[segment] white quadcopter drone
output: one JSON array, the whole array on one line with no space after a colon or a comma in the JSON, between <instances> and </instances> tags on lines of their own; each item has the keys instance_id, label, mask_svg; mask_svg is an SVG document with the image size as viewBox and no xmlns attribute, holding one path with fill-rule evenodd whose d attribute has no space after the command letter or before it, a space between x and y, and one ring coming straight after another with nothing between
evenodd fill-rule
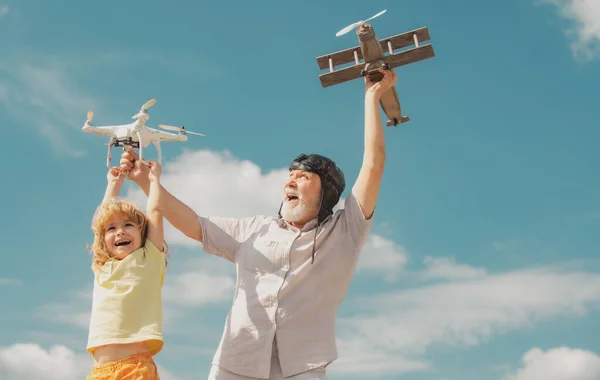
<instances>
[{"instance_id":1,"label":"white quadcopter drone","mask_svg":"<svg viewBox=\"0 0 600 380\"><path fill-rule=\"evenodd\" d=\"M107 166L111 169L111 148L114 146L121 146L126 150L134 148L139 148L139 159L143 162L143 148L148 147L152 143L158 151L158 162L161 163L162 154L161 156L160 141L184 142L188 140L187 133L202 136L206 136L203 134L187 131L183 127L178 127L166 125L159 125L162 129L177 131L178 134L170 133L147 127L145 123L149 118L147 110L156 103L156 99L151 99L144 104L138 113L131 117L137 120L129 124L109 126L93 126L91 122L93 115L93 111L88 111L87 119L82 129L85 132L89 132L109 137L107 160Z\"/></svg>"}]
</instances>

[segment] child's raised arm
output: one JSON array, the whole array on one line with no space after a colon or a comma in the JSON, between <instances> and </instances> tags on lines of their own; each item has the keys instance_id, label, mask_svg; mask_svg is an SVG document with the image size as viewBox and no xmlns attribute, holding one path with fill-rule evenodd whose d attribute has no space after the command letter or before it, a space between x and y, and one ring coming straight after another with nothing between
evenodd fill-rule
<instances>
[{"instance_id":1,"label":"child's raised arm","mask_svg":"<svg viewBox=\"0 0 600 380\"><path fill-rule=\"evenodd\" d=\"M159 180L162 170L161 165L155 161L148 161L149 171L148 176L150 183L147 205L148 228L147 237L161 252L164 252L164 229L163 224L164 190Z\"/></svg>"},{"instance_id":2,"label":"child's raised arm","mask_svg":"<svg viewBox=\"0 0 600 380\"><path fill-rule=\"evenodd\" d=\"M121 189L124 182L125 176L124 172L123 172L118 168L111 168L107 174L107 186L103 200L104 202L112 198L118 197Z\"/></svg>"}]
</instances>

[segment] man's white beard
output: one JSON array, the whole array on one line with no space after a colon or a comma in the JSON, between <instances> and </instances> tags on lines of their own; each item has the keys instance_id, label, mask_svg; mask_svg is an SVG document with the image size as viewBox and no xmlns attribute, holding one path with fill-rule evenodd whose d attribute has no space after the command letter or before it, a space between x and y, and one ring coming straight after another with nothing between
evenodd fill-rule
<instances>
[{"instance_id":1,"label":"man's white beard","mask_svg":"<svg viewBox=\"0 0 600 380\"><path fill-rule=\"evenodd\" d=\"M301 221L305 219L310 210L305 204L304 202L300 201L297 205L292 205L286 202L283 203L281 211L281 215L283 219L289 222L297 222Z\"/></svg>"},{"instance_id":2,"label":"man's white beard","mask_svg":"<svg viewBox=\"0 0 600 380\"><path fill-rule=\"evenodd\" d=\"M315 214L314 216L316 219L318 213L319 205L317 202L308 202L304 199L300 198L296 204L294 205L284 201L281 210L281 215L283 219L289 222L294 223L300 222L304 221L307 222L311 214Z\"/></svg>"}]
</instances>

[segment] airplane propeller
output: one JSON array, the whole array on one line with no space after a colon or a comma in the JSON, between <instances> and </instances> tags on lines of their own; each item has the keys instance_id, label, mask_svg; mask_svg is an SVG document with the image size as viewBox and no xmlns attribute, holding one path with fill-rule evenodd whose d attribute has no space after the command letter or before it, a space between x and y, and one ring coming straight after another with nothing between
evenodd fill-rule
<instances>
[{"instance_id":1,"label":"airplane propeller","mask_svg":"<svg viewBox=\"0 0 600 380\"><path fill-rule=\"evenodd\" d=\"M156 103L156 99L150 99L143 105L138 113L132 116L132 120L133 119L139 118L142 114L146 113L146 110L151 107Z\"/></svg>"},{"instance_id":2,"label":"airplane propeller","mask_svg":"<svg viewBox=\"0 0 600 380\"><path fill-rule=\"evenodd\" d=\"M345 34L364 23L377 17L381 15L387 11L385 10L384 10L365 20L362 20L354 23L344 28L336 33L337 37L341 36Z\"/></svg>"},{"instance_id":3,"label":"airplane propeller","mask_svg":"<svg viewBox=\"0 0 600 380\"><path fill-rule=\"evenodd\" d=\"M198 133L185 130L184 126L180 127L173 126L167 125L159 125L159 127L164 129L166 130L170 130L180 132L187 134L189 134L201 136L207 136L204 134Z\"/></svg>"}]
</instances>

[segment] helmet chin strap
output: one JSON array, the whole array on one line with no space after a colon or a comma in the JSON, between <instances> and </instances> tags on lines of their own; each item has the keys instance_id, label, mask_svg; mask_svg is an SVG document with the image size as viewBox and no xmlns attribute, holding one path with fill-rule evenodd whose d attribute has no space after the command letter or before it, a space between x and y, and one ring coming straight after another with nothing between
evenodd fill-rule
<instances>
[{"instance_id":1,"label":"helmet chin strap","mask_svg":"<svg viewBox=\"0 0 600 380\"><path fill-rule=\"evenodd\" d=\"M317 214L317 225L315 228L315 232L313 242L312 251L311 266L314 262L315 255L316 249L316 240L318 232L319 227L322 221L320 221L319 216L319 215L321 211L324 193L324 190L322 186L321 190L319 206Z\"/></svg>"}]
</instances>

